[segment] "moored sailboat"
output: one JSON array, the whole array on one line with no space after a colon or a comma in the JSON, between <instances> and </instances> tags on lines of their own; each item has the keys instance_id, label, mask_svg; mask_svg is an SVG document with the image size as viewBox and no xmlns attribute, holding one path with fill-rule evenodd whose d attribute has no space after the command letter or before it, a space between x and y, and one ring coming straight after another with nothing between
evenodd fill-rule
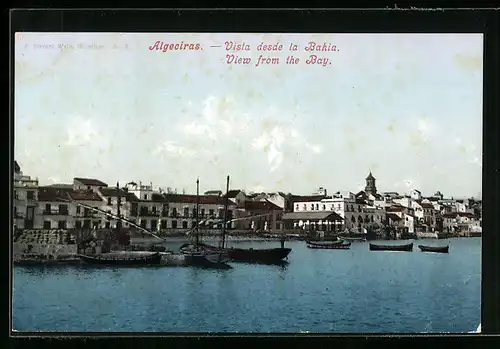
<instances>
[{"instance_id":1,"label":"moored sailboat","mask_svg":"<svg viewBox=\"0 0 500 349\"><path fill-rule=\"evenodd\" d=\"M281 241L281 248L260 249L246 248L227 248L225 244L225 229L227 222L227 213L229 185L230 176L227 176L226 191L226 198L224 218L222 224L221 245L218 247L200 243L199 246L206 250L215 251L223 251L229 256L230 260L236 262L259 263L274 263L282 261L287 258L292 249L284 247L284 235Z\"/></svg>"},{"instance_id":2,"label":"moored sailboat","mask_svg":"<svg viewBox=\"0 0 500 349\"><path fill-rule=\"evenodd\" d=\"M231 268L227 263L230 259L224 251L215 251L202 248L202 244L200 243L199 230L199 179L197 179L197 194L195 232L195 243L188 243L181 246L180 250L187 258L190 265L203 267L224 268Z\"/></svg>"}]
</instances>

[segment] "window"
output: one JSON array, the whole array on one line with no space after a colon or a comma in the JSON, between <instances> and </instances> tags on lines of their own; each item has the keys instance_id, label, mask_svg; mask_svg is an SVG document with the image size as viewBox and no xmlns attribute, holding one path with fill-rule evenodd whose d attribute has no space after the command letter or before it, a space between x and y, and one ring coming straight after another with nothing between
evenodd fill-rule
<instances>
[{"instance_id":1,"label":"window","mask_svg":"<svg viewBox=\"0 0 500 349\"><path fill-rule=\"evenodd\" d=\"M147 220L143 220L145 219L141 220L141 224L140 224L142 228L146 228L147 222Z\"/></svg>"},{"instance_id":2,"label":"window","mask_svg":"<svg viewBox=\"0 0 500 349\"><path fill-rule=\"evenodd\" d=\"M323 210L326 210L326 206L327 205L323 204Z\"/></svg>"},{"instance_id":3,"label":"window","mask_svg":"<svg viewBox=\"0 0 500 349\"><path fill-rule=\"evenodd\" d=\"M306 208L306 204L303 204L303 209L304 211L308 208Z\"/></svg>"},{"instance_id":4,"label":"window","mask_svg":"<svg viewBox=\"0 0 500 349\"><path fill-rule=\"evenodd\" d=\"M50 204L46 204L45 207L45 212L46 214L50 214L51 212L51 206Z\"/></svg>"},{"instance_id":5,"label":"window","mask_svg":"<svg viewBox=\"0 0 500 349\"><path fill-rule=\"evenodd\" d=\"M187 229L188 227L188 222L187 221L183 221L182 223L182 227L183 229Z\"/></svg>"},{"instance_id":6,"label":"window","mask_svg":"<svg viewBox=\"0 0 500 349\"><path fill-rule=\"evenodd\" d=\"M356 221L355 217L353 215L351 218L352 223L355 223Z\"/></svg>"},{"instance_id":7,"label":"window","mask_svg":"<svg viewBox=\"0 0 500 349\"><path fill-rule=\"evenodd\" d=\"M195 217L197 216L197 211L195 207L192 211L192 216Z\"/></svg>"},{"instance_id":8,"label":"window","mask_svg":"<svg viewBox=\"0 0 500 349\"><path fill-rule=\"evenodd\" d=\"M319 204L316 204L316 210L319 210Z\"/></svg>"},{"instance_id":9,"label":"window","mask_svg":"<svg viewBox=\"0 0 500 349\"><path fill-rule=\"evenodd\" d=\"M206 216L205 215L205 209L202 209L200 210L201 216L202 217Z\"/></svg>"},{"instance_id":10,"label":"window","mask_svg":"<svg viewBox=\"0 0 500 349\"><path fill-rule=\"evenodd\" d=\"M106 229L110 229L110 222L109 221L105 223L105 227Z\"/></svg>"},{"instance_id":11,"label":"window","mask_svg":"<svg viewBox=\"0 0 500 349\"><path fill-rule=\"evenodd\" d=\"M297 212L299 209L299 205L297 204L295 208Z\"/></svg>"},{"instance_id":12,"label":"window","mask_svg":"<svg viewBox=\"0 0 500 349\"><path fill-rule=\"evenodd\" d=\"M44 221L43 225L43 229L51 229L51 222L49 221Z\"/></svg>"},{"instance_id":13,"label":"window","mask_svg":"<svg viewBox=\"0 0 500 349\"><path fill-rule=\"evenodd\" d=\"M157 211L157 210L156 206L153 206L152 209L152 214L155 215L156 215Z\"/></svg>"},{"instance_id":14,"label":"window","mask_svg":"<svg viewBox=\"0 0 500 349\"><path fill-rule=\"evenodd\" d=\"M15 199L19 199L18 195L15 189L14 192L14 197Z\"/></svg>"},{"instance_id":15,"label":"window","mask_svg":"<svg viewBox=\"0 0 500 349\"><path fill-rule=\"evenodd\" d=\"M66 221L64 220L60 221L58 221L58 229L66 229Z\"/></svg>"},{"instance_id":16,"label":"window","mask_svg":"<svg viewBox=\"0 0 500 349\"><path fill-rule=\"evenodd\" d=\"M161 229L167 229L167 220L161 220L161 221L160 225Z\"/></svg>"},{"instance_id":17,"label":"window","mask_svg":"<svg viewBox=\"0 0 500 349\"><path fill-rule=\"evenodd\" d=\"M99 221L94 221L93 223L93 227L96 229L98 229L100 225L101 221L100 223L100 219Z\"/></svg>"},{"instance_id":18,"label":"window","mask_svg":"<svg viewBox=\"0 0 500 349\"><path fill-rule=\"evenodd\" d=\"M172 215L173 217L177 217L177 209L174 207L172 210Z\"/></svg>"},{"instance_id":19,"label":"window","mask_svg":"<svg viewBox=\"0 0 500 349\"><path fill-rule=\"evenodd\" d=\"M75 224L75 228L77 229L81 229L82 225L81 221L76 221Z\"/></svg>"},{"instance_id":20,"label":"window","mask_svg":"<svg viewBox=\"0 0 500 349\"><path fill-rule=\"evenodd\" d=\"M59 214L64 215L68 214L68 206L64 204L60 204L62 205L59 205Z\"/></svg>"},{"instance_id":21,"label":"window","mask_svg":"<svg viewBox=\"0 0 500 349\"><path fill-rule=\"evenodd\" d=\"M17 208L18 207L14 206L14 217L18 218L17 217Z\"/></svg>"},{"instance_id":22,"label":"window","mask_svg":"<svg viewBox=\"0 0 500 349\"><path fill-rule=\"evenodd\" d=\"M196 221L192 221L192 228L195 228L196 226Z\"/></svg>"},{"instance_id":23,"label":"window","mask_svg":"<svg viewBox=\"0 0 500 349\"><path fill-rule=\"evenodd\" d=\"M76 213L79 214L81 213L81 206L77 206L76 209Z\"/></svg>"},{"instance_id":24,"label":"window","mask_svg":"<svg viewBox=\"0 0 500 349\"><path fill-rule=\"evenodd\" d=\"M172 223L172 228L175 229L177 228L177 222L178 224L177 220L173 220Z\"/></svg>"},{"instance_id":25,"label":"window","mask_svg":"<svg viewBox=\"0 0 500 349\"><path fill-rule=\"evenodd\" d=\"M314 204L311 204L311 210L314 210Z\"/></svg>"},{"instance_id":26,"label":"window","mask_svg":"<svg viewBox=\"0 0 500 349\"><path fill-rule=\"evenodd\" d=\"M209 209L209 215L210 217L214 216L214 209Z\"/></svg>"},{"instance_id":27,"label":"window","mask_svg":"<svg viewBox=\"0 0 500 349\"><path fill-rule=\"evenodd\" d=\"M277 230L281 229L281 225L280 222L276 222L276 228Z\"/></svg>"},{"instance_id":28,"label":"window","mask_svg":"<svg viewBox=\"0 0 500 349\"><path fill-rule=\"evenodd\" d=\"M189 215L189 208L187 207L184 208L184 212L183 216L185 217L188 217Z\"/></svg>"},{"instance_id":29,"label":"window","mask_svg":"<svg viewBox=\"0 0 500 349\"><path fill-rule=\"evenodd\" d=\"M148 195L146 194L144 194L144 200L148 200Z\"/></svg>"},{"instance_id":30,"label":"window","mask_svg":"<svg viewBox=\"0 0 500 349\"><path fill-rule=\"evenodd\" d=\"M34 200L34 191L27 191L26 196L27 194L27 200Z\"/></svg>"},{"instance_id":31,"label":"window","mask_svg":"<svg viewBox=\"0 0 500 349\"><path fill-rule=\"evenodd\" d=\"M91 188L91 186L87 186L87 190L90 190Z\"/></svg>"},{"instance_id":32,"label":"window","mask_svg":"<svg viewBox=\"0 0 500 349\"><path fill-rule=\"evenodd\" d=\"M157 231L157 225L158 221L156 220L152 220L151 223L151 230L153 231Z\"/></svg>"},{"instance_id":33,"label":"window","mask_svg":"<svg viewBox=\"0 0 500 349\"><path fill-rule=\"evenodd\" d=\"M110 197L109 196L107 200L108 204L108 205L112 205L112 198Z\"/></svg>"}]
</instances>

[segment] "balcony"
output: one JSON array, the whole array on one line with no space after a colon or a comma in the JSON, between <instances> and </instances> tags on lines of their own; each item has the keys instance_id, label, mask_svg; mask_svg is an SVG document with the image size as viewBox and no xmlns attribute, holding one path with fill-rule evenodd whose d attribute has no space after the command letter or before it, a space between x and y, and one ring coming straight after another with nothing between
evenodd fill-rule
<instances>
[{"instance_id":1,"label":"balcony","mask_svg":"<svg viewBox=\"0 0 500 349\"><path fill-rule=\"evenodd\" d=\"M160 213L156 211L157 212L149 211L140 211L139 214L140 217L159 217L160 215Z\"/></svg>"},{"instance_id":2,"label":"balcony","mask_svg":"<svg viewBox=\"0 0 500 349\"><path fill-rule=\"evenodd\" d=\"M82 213L78 213L74 216L72 217L77 218L99 218L100 216L100 215L94 212L84 212Z\"/></svg>"},{"instance_id":3,"label":"balcony","mask_svg":"<svg viewBox=\"0 0 500 349\"><path fill-rule=\"evenodd\" d=\"M42 214L45 215L69 215L69 211L67 210L43 210Z\"/></svg>"}]
</instances>

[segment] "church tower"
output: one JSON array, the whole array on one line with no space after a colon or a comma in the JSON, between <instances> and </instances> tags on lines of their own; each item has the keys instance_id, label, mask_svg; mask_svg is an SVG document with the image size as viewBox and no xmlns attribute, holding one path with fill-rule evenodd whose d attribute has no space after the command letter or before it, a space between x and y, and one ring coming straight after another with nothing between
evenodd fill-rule
<instances>
[{"instance_id":1,"label":"church tower","mask_svg":"<svg viewBox=\"0 0 500 349\"><path fill-rule=\"evenodd\" d=\"M376 183L375 185L376 180L373 176L371 172L370 172L368 176L367 178L366 176L366 182L365 193L368 195L372 194L373 195L377 194Z\"/></svg>"}]
</instances>

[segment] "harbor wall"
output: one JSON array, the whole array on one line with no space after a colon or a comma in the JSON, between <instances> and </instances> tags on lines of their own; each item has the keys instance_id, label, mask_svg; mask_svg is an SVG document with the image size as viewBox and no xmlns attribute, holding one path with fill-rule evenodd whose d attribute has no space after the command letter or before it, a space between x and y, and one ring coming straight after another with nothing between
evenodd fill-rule
<instances>
[{"instance_id":1,"label":"harbor wall","mask_svg":"<svg viewBox=\"0 0 500 349\"><path fill-rule=\"evenodd\" d=\"M65 245L57 244L54 245L50 244L35 244L17 243L13 243L13 255L23 254L27 252L31 254L44 255L73 255L77 253L77 244L63 244ZM30 250L28 246L32 246Z\"/></svg>"}]
</instances>

